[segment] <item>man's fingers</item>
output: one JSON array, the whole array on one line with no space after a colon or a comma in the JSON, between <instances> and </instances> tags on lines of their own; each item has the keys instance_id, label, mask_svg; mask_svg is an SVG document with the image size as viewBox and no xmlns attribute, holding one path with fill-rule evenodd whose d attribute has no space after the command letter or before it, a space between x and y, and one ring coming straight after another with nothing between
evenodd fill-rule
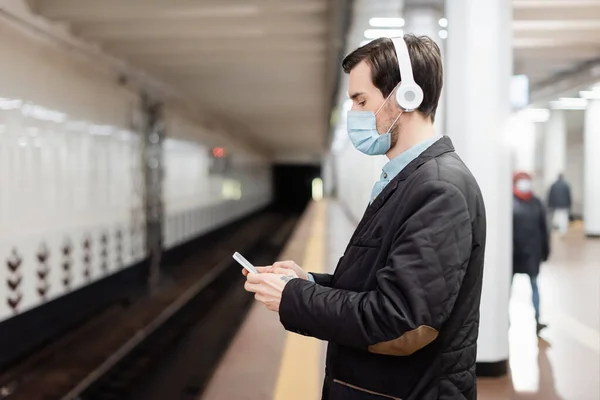
<instances>
[{"instance_id":1,"label":"man's fingers","mask_svg":"<svg viewBox=\"0 0 600 400\"><path fill-rule=\"evenodd\" d=\"M278 261L273 264L273 267L278 268L291 269L296 264L292 261L288 260L284 261Z\"/></svg>"},{"instance_id":2,"label":"man's fingers","mask_svg":"<svg viewBox=\"0 0 600 400\"><path fill-rule=\"evenodd\" d=\"M255 293L254 297L256 301L263 302L264 304L264 298L262 294L260 293Z\"/></svg>"},{"instance_id":3,"label":"man's fingers","mask_svg":"<svg viewBox=\"0 0 600 400\"><path fill-rule=\"evenodd\" d=\"M271 266L266 266L262 267L255 267L258 272L261 273L270 273L275 272L275 269ZM242 273L244 276L248 276L250 273L249 271L244 268L242 268Z\"/></svg>"},{"instance_id":4,"label":"man's fingers","mask_svg":"<svg viewBox=\"0 0 600 400\"><path fill-rule=\"evenodd\" d=\"M258 292L261 290L261 286L260 284L252 283L248 281L246 281L244 285L244 289L249 292L257 293Z\"/></svg>"},{"instance_id":5,"label":"man's fingers","mask_svg":"<svg viewBox=\"0 0 600 400\"><path fill-rule=\"evenodd\" d=\"M250 273L246 275L247 282L249 282L255 284L257 284L262 283L264 279L265 273L253 274L255 273Z\"/></svg>"}]
</instances>

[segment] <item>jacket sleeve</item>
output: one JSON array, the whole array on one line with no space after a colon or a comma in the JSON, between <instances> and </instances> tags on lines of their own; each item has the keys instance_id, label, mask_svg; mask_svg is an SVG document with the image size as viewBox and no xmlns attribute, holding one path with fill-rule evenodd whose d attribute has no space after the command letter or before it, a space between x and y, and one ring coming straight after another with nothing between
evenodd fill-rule
<instances>
[{"instance_id":1,"label":"jacket sleeve","mask_svg":"<svg viewBox=\"0 0 600 400\"><path fill-rule=\"evenodd\" d=\"M377 272L377 284L375 290L367 292L355 292L324 287L304 280L294 279L285 286L279 310L280 320L286 329L301 334L381 354L396 355L409 355L433 341L452 310L469 260L472 243L471 223L465 198L454 185L437 181L423 184L404 206L409 208L408 217L401 225L395 235L385 266Z\"/></svg>"},{"instance_id":2,"label":"jacket sleeve","mask_svg":"<svg viewBox=\"0 0 600 400\"><path fill-rule=\"evenodd\" d=\"M320 273L312 273L311 271L310 275L311 274L316 284L328 287L332 285L331 284L333 276L332 274Z\"/></svg>"}]
</instances>

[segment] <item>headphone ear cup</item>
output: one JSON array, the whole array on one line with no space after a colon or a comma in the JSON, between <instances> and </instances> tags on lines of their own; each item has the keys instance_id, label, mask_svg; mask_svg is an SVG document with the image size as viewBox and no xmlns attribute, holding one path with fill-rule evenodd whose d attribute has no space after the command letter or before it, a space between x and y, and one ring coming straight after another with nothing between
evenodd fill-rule
<instances>
[{"instance_id":1,"label":"headphone ear cup","mask_svg":"<svg viewBox=\"0 0 600 400\"><path fill-rule=\"evenodd\" d=\"M396 95L396 100L398 104L405 112L409 112L413 111L418 108L421 104L423 100L424 95L422 90L419 85L405 84L401 84L397 90Z\"/></svg>"}]
</instances>

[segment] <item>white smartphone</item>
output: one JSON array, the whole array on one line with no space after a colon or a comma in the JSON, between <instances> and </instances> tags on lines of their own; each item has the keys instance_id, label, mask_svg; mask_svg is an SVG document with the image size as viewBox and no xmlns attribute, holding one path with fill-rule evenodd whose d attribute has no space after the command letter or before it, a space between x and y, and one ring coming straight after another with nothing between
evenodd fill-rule
<instances>
[{"instance_id":1,"label":"white smartphone","mask_svg":"<svg viewBox=\"0 0 600 400\"><path fill-rule=\"evenodd\" d=\"M258 273L258 272L255 267L242 256L242 255L237 252L233 253L233 258L244 268L251 273Z\"/></svg>"}]
</instances>

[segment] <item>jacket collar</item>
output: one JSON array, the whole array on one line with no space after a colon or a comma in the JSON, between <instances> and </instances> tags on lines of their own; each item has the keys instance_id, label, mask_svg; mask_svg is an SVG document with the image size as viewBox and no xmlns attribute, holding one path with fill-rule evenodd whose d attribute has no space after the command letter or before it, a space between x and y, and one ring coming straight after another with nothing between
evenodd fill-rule
<instances>
[{"instance_id":1,"label":"jacket collar","mask_svg":"<svg viewBox=\"0 0 600 400\"><path fill-rule=\"evenodd\" d=\"M420 167L427 162L444 154L455 151L454 147L451 140L448 136L443 136L412 161L393 179L367 208L364 215L359 224L355 232L359 232L360 230L370 219L386 202L396 190L399 183L405 180L411 175Z\"/></svg>"}]
</instances>

